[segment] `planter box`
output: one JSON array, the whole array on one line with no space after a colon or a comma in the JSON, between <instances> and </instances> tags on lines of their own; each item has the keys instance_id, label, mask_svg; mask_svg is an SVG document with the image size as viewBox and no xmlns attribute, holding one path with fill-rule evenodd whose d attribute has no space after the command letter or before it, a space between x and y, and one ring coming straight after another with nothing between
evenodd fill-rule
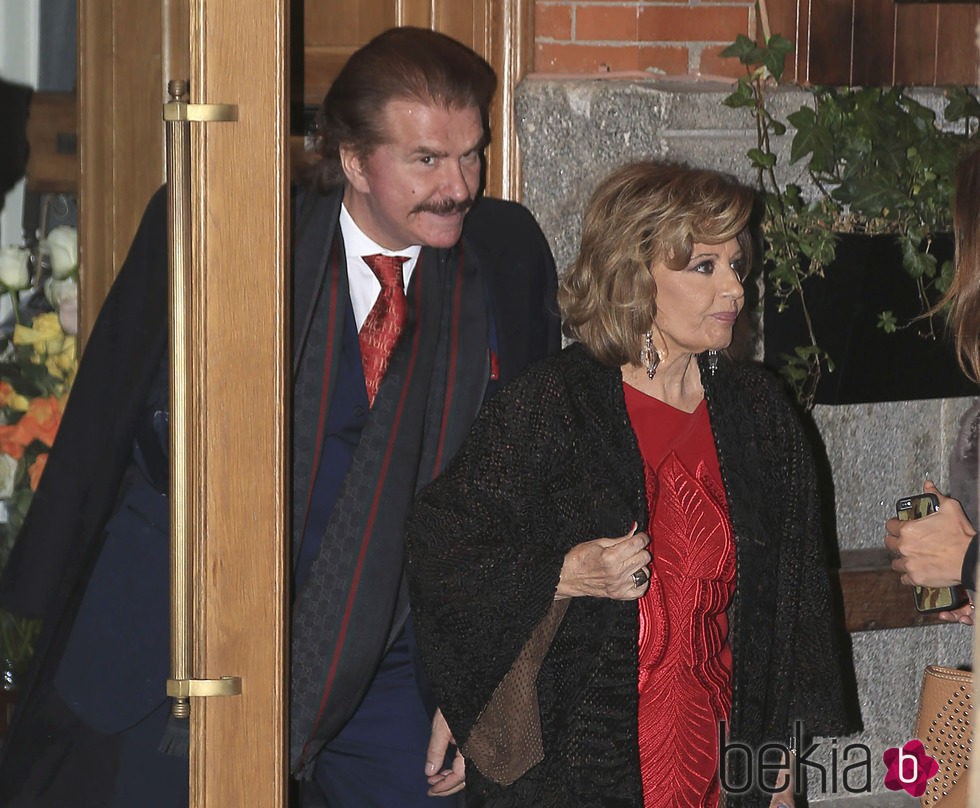
<instances>
[{"instance_id":1,"label":"planter box","mask_svg":"<svg viewBox=\"0 0 980 808\"><path fill-rule=\"evenodd\" d=\"M927 337L928 321L917 322L891 335L876 327L880 311L891 310L903 326L921 311L915 283L902 269L899 245L889 236L840 235L835 262L826 268L825 277L810 279L803 285L818 344L831 356L837 368L830 374L825 369L815 395L817 404L847 404L980 395L980 388L966 377L958 366L942 317L933 319L937 338ZM785 362L781 354L792 354L796 346L809 344L798 301L791 300L789 308L780 314L771 295L766 295L764 306L764 363L777 371ZM939 261L953 257L952 238L943 237L933 245Z\"/></svg>"}]
</instances>

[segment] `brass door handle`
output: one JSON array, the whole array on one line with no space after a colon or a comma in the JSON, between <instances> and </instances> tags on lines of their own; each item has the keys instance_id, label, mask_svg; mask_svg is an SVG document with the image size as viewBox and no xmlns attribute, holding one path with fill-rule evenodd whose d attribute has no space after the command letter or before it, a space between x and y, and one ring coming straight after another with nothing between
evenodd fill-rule
<instances>
[{"instance_id":1,"label":"brass door handle","mask_svg":"<svg viewBox=\"0 0 980 808\"><path fill-rule=\"evenodd\" d=\"M191 241L190 122L237 121L237 106L191 104L186 101L187 81L170 81L167 90L173 100L165 104L168 226L168 276L170 327L170 546L171 676L167 682L167 694L174 698L172 713L175 718L187 718L190 711L189 698L236 695L241 693L241 678L196 679L191 676L193 640L193 563L200 536L193 535L193 514L197 513L204 480L192 460L192 441L200 440L199 434L203 427L194 393L201 386L194 383L194 376L202 370L192 366L190 346L201 336L201 324L192 322L190 302L194 287Z\"/></svg>"},{"instance_id":2,"label":"brass door handle","mask_svg":"<svg viewBox=\"0 0 980 808\"><path fill-rule=\"evenodd\" d=\"M242 689L241 677L227 676L216 679L186 679L182 680L168 679L167 684L167 695L174 698L183 699L191 697L207 697L241 695Z\"/></svg>"}]
</instances>

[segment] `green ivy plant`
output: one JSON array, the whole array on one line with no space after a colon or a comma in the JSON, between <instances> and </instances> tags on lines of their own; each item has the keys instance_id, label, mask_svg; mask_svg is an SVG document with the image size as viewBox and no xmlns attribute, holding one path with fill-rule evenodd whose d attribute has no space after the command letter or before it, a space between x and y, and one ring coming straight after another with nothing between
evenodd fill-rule
<instances>
[{"instance_id":1,"label":"green ivy plant","mask_svg":"<svg viewBox=\"0 0 980 808\"><path fill-rule=\"evenodd\" d=\"M782 371L804 408L811 409L822 371L834 371L833 358L820 348L806 304L803 281L822 274L835 257L836 233L890 234L900 241L904 269L917 283L923 311L948 287L952 273L952 261L938 262L933 252L933 235L951 230L952 174L964 143L974 134L980 114L980 102L963 87L948 88L944 116L947 124L957 124L956 131L940 128L934 112L909 96L903 88L811 88L809 103L781 119L772 112L771 94L782 77L791 42L776 33L760 44L742 34L721 54L745 64L746 74L723 103L748 110L754 118L758 143L746 153L757 174L767 213L764 226L766 293L773 295L781 312L793 297L800 303L810 343L795 348L793 355L785 356ZM815 198L806 198L800 185L778 181L773 139L786 134L790 125L795 129L790 150L790 163L803 162L816 191ZM878 326L889 333L906 326L889 311L880 312Z\"/></svg>"}]
</instances>

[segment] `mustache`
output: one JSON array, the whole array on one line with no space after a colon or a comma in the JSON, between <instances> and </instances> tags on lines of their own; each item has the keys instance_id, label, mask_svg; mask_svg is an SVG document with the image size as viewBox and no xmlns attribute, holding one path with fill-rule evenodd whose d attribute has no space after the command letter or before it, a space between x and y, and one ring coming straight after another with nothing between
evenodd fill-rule
<instances>
[{"instance_id":1,"label":"mustache","mask_svg":"<svg viewBox=\"0 0 980 808\"><path fill-rule=\"evenodd\" d=\"M417 213L425 212L440 215L446 215L454 213L464 214L472 207L474 199L469 198L458 202L452 199L444 199L439 201L422 203L414 208L412 212Z\"/></svg>"}]
</instances>

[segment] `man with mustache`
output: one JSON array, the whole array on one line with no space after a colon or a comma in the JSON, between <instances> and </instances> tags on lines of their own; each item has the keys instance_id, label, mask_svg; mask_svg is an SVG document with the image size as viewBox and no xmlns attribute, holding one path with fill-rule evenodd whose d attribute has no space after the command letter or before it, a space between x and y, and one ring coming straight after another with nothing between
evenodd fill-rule
<instances>
[{"instance_id":1,"label":"man with mustache","mask_svg":"<svg viewBox=\"0 0 980 808\"><path fill-rule=\"evenodd\" d=\"M517 204L480 197L484 147L489 139L488 108L497 83L491 67L475 53L442 34L420 28L388 30L351 56L327 94L318 117L320 160L312 177L315 189L298 197L294 292L294 431L293 523L295 586L292 651L291 755L303 806L425 806L462 789L464 773L459 753L446 758L450 729L425 696L402 573L403 525L414 491L433 477L453 454L482 403L495 387L559 346L554 267L548 246L530 214ZM367 355L376 355L371 322L383 302L406 309L398 343L380 374L370 371ZM395 290L383 289L378 255L394 261Z\"/></svg>"},{"instance_id":2,"label":"man with mustache","mask_svg":"<svg viewBox=\"0 0 980 808\"><path fill-rule=\"evenodd\" d=\"M540 229L524 207L479 195L495 73L476 53L440 33L396 27L354 53L334 82L319 113L319 161L294 201L292 461L293 611L291 675L291 765L302 808L410 808L448 805L465 784L462 758L451 750L451 732L427 693L416 655L403 568L403 525L415 491L434 477L452 457L484 401L505 381L559 346L554 262ZM18 612L45 617L36 668L0 760L0 803L11 808L60 808L84 794L88 804L124 808L172 808L187 802L186 727L174 726L161 685L167 670L167 352L165 194L157 192L93 331L50 461L0 588L0 603Z\"/></svg>"}]
</instances>

